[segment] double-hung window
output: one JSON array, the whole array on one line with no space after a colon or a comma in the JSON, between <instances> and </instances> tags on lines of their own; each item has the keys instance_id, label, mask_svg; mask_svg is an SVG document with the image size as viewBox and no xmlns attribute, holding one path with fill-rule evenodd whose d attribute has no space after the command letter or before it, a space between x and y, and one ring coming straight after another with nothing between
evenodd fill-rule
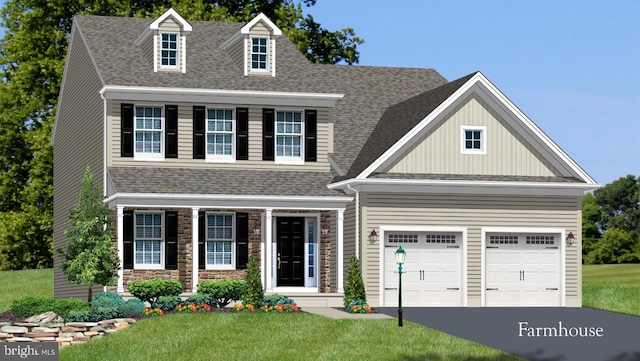
<instances>
[{"instance_id":1,"label":"double-hung window","mask_svg":"<svg viewBox=\"0 0 640 361\"><path fill-rule=\"evenodd\" d=\"M221 213L206 213L206 268L211 269L233 269L235 266L235 258L234 251L235 247L234 232L234 218L233 214Z\"/></svg>"},{"instance_id":2,"label":"double-hung window","mask_svg":"<svg viewBox=\"0 0 640 361\"><path fill-rule=\"evenodd\" d=\"M276 161L280 162L303 163L303 132L302 111L276 111Z\"/></svg>"},{"instance_id":3,"label":"double-hung window","mask_svg":"<svg viewBox=\"0 0 640 361\"><path fill-rule=\"evenodd\" d=\"M264 71L268 71L268 38L262 37L251 37L252 43L251 66L252 70Z\"/></svg>"},{"instance_id":4,"label":"double-hung window","mask_svg":"<svg viewBox=\"0 0 640 361\"><path fill-rule=\"evenodd\" d=\"M461 144L462 142L461 153L464 154L486 154L486 126L461 126Z\"/></svg>"},{"instance_id":5,"label":"double-hung window","mask_svg":"<svg viewBox=\"0 0 640 361\"><path fill-rule=\"evenodd\" d=\"M135 156L143 158L162 158L163 150L163 128L162 107L154 106L135 106Z\"/></svg>"},{"instance_id":6,"label":"double-hung window","mask_svg":"<svg viewBox=\"0 0 640 361\"><path fill-rule=\"evenodd\" d=\"M173 67L177 68L179 63L178 59L179 53L179 34L175 33L161 33L161 67Z\"/></svg>"},{"instance_id":7,"label":"double-hung window","mask_svg":"<svg viewBox=\"0 0 640 361\"><path fill-rule=\"evenodd\" d=\"M211 108L207 110L207 123L206 127L207 133L207 159L211 160L234 161L234 134L235 130L234 113L233 109L213 109Z\"/></svg>"},{"instance_id":8,"label":"double-hung window","mask_svg":"<svg viewBox=\"0 0 640 361\"><path fill-rule=\"evenodd\" d=\"M158 269L163 268L163 227L162 220L164 215L160 212L147 212L143 213L135 213L135 268Z\"/></svg>"}]
</instances>

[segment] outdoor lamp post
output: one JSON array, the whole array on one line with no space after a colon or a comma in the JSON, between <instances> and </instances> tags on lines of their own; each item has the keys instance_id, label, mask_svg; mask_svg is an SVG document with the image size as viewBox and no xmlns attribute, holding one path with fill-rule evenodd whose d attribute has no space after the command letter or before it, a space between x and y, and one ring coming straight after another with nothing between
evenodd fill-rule
<instances>
[{"instance_id":1,"label":"outdoor lamp post","mask_svg":"<svg viewBox=\"0 0 640 361\"><path fill-rule=\"evenodd\" d=\"M399 279L398 308L398 326L401 327L403 326L403 322L402 313L403 312L402 305L402 268L405 261L406 253L402 246L399 246L395 253L395 259L398 266Z\"/></svg>"}]
</instances>

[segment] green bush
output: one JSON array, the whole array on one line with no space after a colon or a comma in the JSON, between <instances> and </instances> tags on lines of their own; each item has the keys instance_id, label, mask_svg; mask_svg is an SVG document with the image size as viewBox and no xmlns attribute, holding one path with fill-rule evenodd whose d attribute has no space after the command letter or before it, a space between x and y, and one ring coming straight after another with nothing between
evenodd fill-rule
<instances>
[{"instance_id":1,"label":"green bush","mask_svg":"<svg viewBox=\"0 0 640 361\"><path fill-rule=\"evenodd\" d=\"M122 297L115 292L104 292L96 295L92 297L91 306L92 310L97 310L101 308L107 307L120 308L124 305L125 301Z\"/></svg>"},{"instance_id":2,"label":"green bush","mask_svg":"<svg viewBox=\"0 0 640 361\"><path fill-rule=\"evenodd\" d=\"M197 289L198 293L204 293L209 294L217 300L219 307L225 307L233 301L241 300L246 292L246 282L239 280L231 280L223 279L225 280L209 281L198 283Z\"/></svg>"},{"instance_id":3,"label":"green bush","mask_svg":"<svg viewBox=\"0 0 640 361\"><path fill-rule=\"evenodd\" d=\"M13 314L19 317L28 317L50 311L52 311L54 307L54 302L53 298L49 297L41 296L27 296L13 302L12 307Z\"/></svg>"},{"instance_id":4,"label":"green bush","mask_svg":"<svg viewBox=\"0 0 640 361\"><path fill-rule=\"evenodd\" d=\"M144 302L148 302L152 304L161 296L179 296L183 291L183 286L179 281L173 280L153 279L151 280L147 280L131 282L129 285L129 292L136 297Z\"/></svg>"},{"instance_id":5,"label":"green bush","mask_svg":"<svg viewBox=\"0 0 640 361\"><path fill-rule=\"evenodd\" d=\"M345 309L353 301L360 300L366 304L366 294L360 266L358 259L354 256L352 256L348 271L346 284L344 286L344 293L343 302Z\"/></svg>"},{"instance_id":6,"label":"green bush","mask_svg":"<svg viewBox=\"0 0 640 361\"><path fill-rule=\"evenodd\" d=\"M91 311L87 310L74 310L67 313L66 317L63 317L65 322L90 322L94 320L94 315Z\"/></svg>"},{"instance_id":7,"label":"green bush","mask_svg":"<svg viewBox=\"0 0 640 361\"><path fill-rule=\"evenodd\" d=\"M119 308L121 312L124 316L128 316L139 315L141 314L145 306L143 302L140 299L134 298L128 300Z\"/></svg>"},{"instance_id":8,"label":"green bush","mask_svg":"<svg viewBox=\"0 0 640 361\"><path fill-rule=\"evenodd\" d=\"M161 309L166 312L175 310L175 307L181 303L181 298L177 296L161 296L157 298L157 300L152 304L151 308L157 308Z\"/></svg>"},{"instance_id":9,"label":"green bush","mask_svg":"<svg viewBox=\"0 0 640 361\"><path fill-rule=\"evenodd\" d=\"M54 301L51 310L64 319L71 311L91 311L90 307L81 300L73 298L69 298L67 299L58 299Z\"/></svg>"},{"instance_id":10,"label":"green bush","mask_svg":"<svg viewBox=\"0 0 640 361\"><path fill-rule=\"evenodd\" d=\"M296 303L293 300L286 296L278 294L271 294L273 295L268 295L264 297L263 302L259 305L262 306L267 306L274 307L279 304L282 305L288 305Z\"/></svg>"},{"instance_id":11,"label":"green bush","mask_svg":"<svg viewBox=\"0 0 640 361\"><path fill-rule=\"evenodd\" d=\"M191 304L206 304L212 307L213 308L217 307L217 300L210 295L208 294L195 294L180 303L184 306L187 306Z\"/></svg>"},{"instance_id":12,"label":"green bush","mask_svg":"<svg viewBox=\"0 0 640 361\"><path fill-rule=\"evenodd\" d=\"M121 312L118 308L112 307L102 307L92 312L92 321L97 322L104 320L112 319L117 318L123 317L122 313Z\"/></svg>"},{"instance_id":13,"label":"green bush","mask_svg":"<svg viewBox=\"0 0 640 361\"><path fill-rule=\"evenodd\" d=\"M246 292L242 300L242 305L248 305L259 306L263 302L264 294L261 281L261 276L260 271L256 263L255 259L251 254L247 265L247 269L245 277L246 287Z\"/></svg>"}]
</instances>

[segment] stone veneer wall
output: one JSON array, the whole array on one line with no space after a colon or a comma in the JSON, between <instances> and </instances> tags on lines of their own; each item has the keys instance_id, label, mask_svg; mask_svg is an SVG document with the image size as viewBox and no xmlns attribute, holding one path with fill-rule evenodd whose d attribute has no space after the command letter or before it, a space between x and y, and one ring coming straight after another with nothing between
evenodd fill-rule
<instances>
[{"instance_id":1,"label":"stone veneer wall","mask_svg":"<svg viewBox=\"0 0 640 361\"><path fill-rule=\"evenodd\" d=\"M126 293L129 282L157 278L179 280L183 285L185 292L191 292L192 268L192 209L177 209L178 215L178 270L143 270L125 269L123 282ZM331 269L332 261L331 238L336 235L331 231L325 235L320 233L319 256L320 260L319 269L319 289L321 293L331 293ZM258 210L200 209L202 211L235 213L240 212L245 212L249 214L249 253L255 257L259 267L261 267L261 248L263 235L256 235L253 231L254 225L262 222L262 211ZM199 281L226 279L233 279L240 280L245 278L245 270L201 270L199 272ZM278 213L298 213L302 216L306 213L321 213L319 228L322 223L330 224L331 212L327 211L316 212L312 211L288 210L278 210ZM110 223L109 228L114 235L114 247L117 243L117 213L114 209L109 215ZM159 209L136 208L135 211L158 211ZM110 286L109 290L115 291L115 286ZM171 209L160 209L162 211Z\"/></svg>"}]
</instances>

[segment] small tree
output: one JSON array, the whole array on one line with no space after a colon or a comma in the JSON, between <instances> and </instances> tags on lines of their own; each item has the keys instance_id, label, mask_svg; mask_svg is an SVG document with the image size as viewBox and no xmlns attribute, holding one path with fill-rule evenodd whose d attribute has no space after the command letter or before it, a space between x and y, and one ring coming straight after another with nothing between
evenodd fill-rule
<instances>
[{"instance_id":1,"label":"small tree","mask_svg":"<svg viewBox=\"0 0 640 361\"><path fill-rule=\"evenodd\" d=\"M107 227L109 210L104 202L100 189L94 187L92 171L87 166L84 176L80 193L74 206L71 210L68 223L71 229L65 230L66 244L65 248L58 248L57 252L61 259L60 268L69 282L88 287L88 293L87 302L90 303L92 298L92 289L94 285L113 285L120 265L116 250L114 250L112 236Z\"/></svg>"},{"instance_id":2,"label":"small tree","mask_svg":"<svg viewBox=\"0 0 640 361\"><path fill-rule=\"evenodd\" d=\"M256 263L255 258L251 255L248 262L247 267L245 278L247 289L242 301L243 305L247 305L249 304L258 307L263 302L264 296L264 292L262 287L260 271Z\"/></svg>"},{"instance_id":3,"label":"small tree","mask_svg":"<svg viewBox=\"0 0 640 361\"><path fill-rule=\"evenodd\" d=\"M366 303L366 294L359 261L355 256L352 256L348 271L347 277L347 281L344 288L344 295L343 299L344 307L348 307L349 303L353 301L360 300L364 303Z\"/></svg>"}]
</instances>

